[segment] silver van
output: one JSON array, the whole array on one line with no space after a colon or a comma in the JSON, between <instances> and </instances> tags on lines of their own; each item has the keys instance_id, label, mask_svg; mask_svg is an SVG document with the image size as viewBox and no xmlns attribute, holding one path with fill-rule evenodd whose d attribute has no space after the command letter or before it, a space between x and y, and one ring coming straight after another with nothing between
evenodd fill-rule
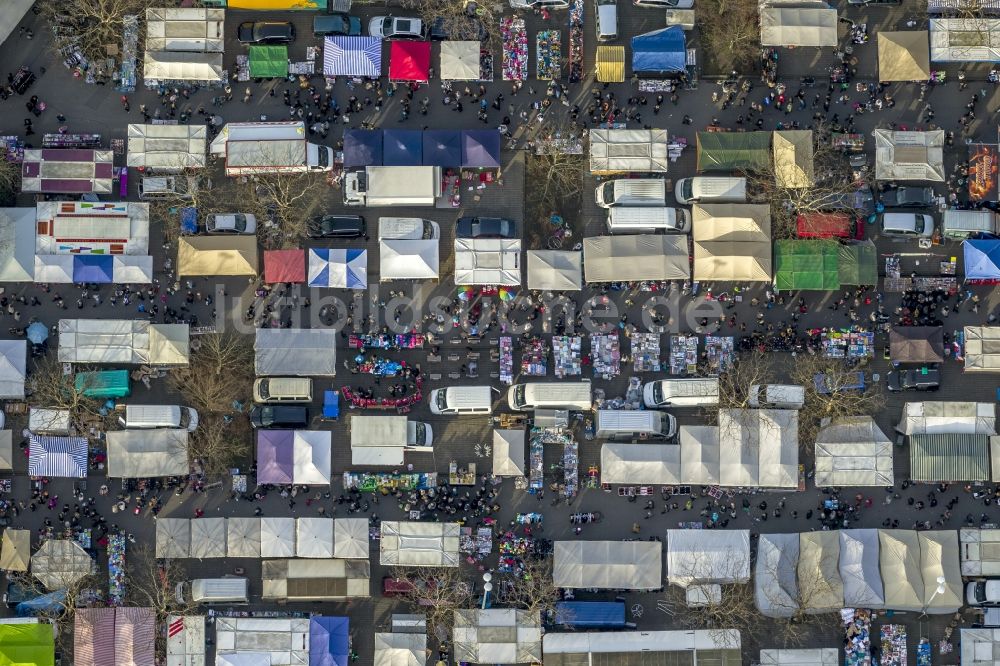
<instances>
[{"instance_id":1,"label":"silver van","mask_svg":"<svg viewBox=\"0 0 1000 666\"><path fill-rule=\"evenodd\" d=\"M416 218L379 217L378 240L424 240L440 238L440 225L434 221Z\"/></svg>"},{"instance_id":2,"label":"silver van","mask_svg":"<svg viewBox=\"0 0 1000 666\"><path fill-rule=\"evenodd\" d=\"M677 424L674 416L666 412L651 410L598 410L596 420L596 438L612 441L669 440L675 437L677 430Z\"/></svg>"},{"instance_id":3,"label":"silver van","mask_svg":"<svg viewBox=\"0 0 1000 666\"><path fill-rule=\"evenodd\" d=\"M313 398L313 390L312 379L307 377L266 377L257 379L253 386L253 401L259 403L310 403Z\"/></svg>"},{"instance_id":4,"label":"silver van","mask_svg":"<svg viewBox=\"0 0 1000 666\"><path fill-rule=\"evenodd\" d=\"M709 378L682 378L658 380L646 383L643 387L643 403L647 408L656 409L667 407L700 407L717 405L719 401L719 381L717 377Z\"/></svg>"},{"instance_id":5,"label":"silver van","mask_svg":"<svg viewBox=\"0 0 1000 666\"><path fill-rule=\"evenodd\" d=\"M765 385L750 385L748 400L750 406L756 408L764 408L797 410L803 408L805 400L805 388L798 385L788 385L769 384Z\"/></svg>"},{"instance_id":6,"label":"silver van","mask_svg":"<svg viewBox=\"0 0 1000 666\"><path fill-rule=\"evenodd\" d=\"M175 597L178 603L186 605L189 600L197 604L223 604L244 605L249 603L249 581L247 577L226 576L228 577L196 579L186 582L179 582L175 588Z\"/></svg>"},{"instance_id":7,"label":"silver van","mask_svg":"<svg viewBox=\"0 0 1000 666\"><path fill-rule=\"evenodd\" d=\"M440 415L457 415L488 414L492 412L493 393L494 389L488 386L457 386L435 389L429 394L430 408L432 413Z\"/></svg>"},{"instance_id":8,"label":"silver van","mask_svg":"<svg viewBox=\"0 0 1000 666\"><path fill-rule=\"evenodd\" d=\"M996 234L1000 231L1000 215L991 210L984 209L976 210L959 210L949 209L944 212L942 227L942 235L947 238L957 240L962 240L979 233Z\"/></svg>"},{"instance_id":9,"label":"silver van","mask_svg":"<svg viewBox=\"0 0 1000 666\"><path fill-rule=\"evenodd\" d=\"M667 207L649 208L615 207L608 210L607 226L610 233L688 233L691 228L691 215L687 209Z\"/></svg>"},{"instance_id":10,"label":"silver van","mask_svg":"<svg viewBox=\"0 0 1000 666\"><path fill-rule=\"evenodd\" d=\"M202 185L207 189L211 187L211 181L206 179L203 183L197 176L172 175L170 176L145 176L140 179L138 186L139 198L144 200L159 198L177 198L192 199Z\"/></svg>"},{"instance_id":11,"label":"silver van","mask_svg":"<svg viewBox=\"0 0 1000 666\"><path fill-rule=\"evenodd\" d=\"M198 427L199 419L198 412L190 407L174 405L145 405L127 404L124 418L119 418L119 422L127 429L184 429L193 433Z\"/></svg>"},{"instance_id":12,"label":"silver van","mask_svg":"<svg viewBox=\"0 0 1000 666\"><path fill-rule=\"evenodd\" d=\"M601 42L611 41L618 38L617 4L617 0L595 0L596 4L596 26L597 40Z\"/></svg>"},{"instance_id":13,"label":"silver van","mask_svg":"<svg viewBox=\"0 0 1000 666\"><path fill-rule=\"evenodd\" d=\"M595 191L595 197L597 205L606 208L618 206L637 207L661 207L665 205L666 187L666 180L659 178L633 179L624 179L620 178L607 181L598 186Z\"/></svg>"},{"instance_id":14,"label":"silver van","mask_svg":"<svg viewBox=\"0 0 1000 666\"><path fill-rule=\"evenodd\" d=\"M742 177L714 177L698 176L678 180L675 186L675 198L678 203L685 205L702 202L731 203L744 203L747 199L747 186L746 179Z\"/></svg>"},{"instance_id":15,"label":"silver van","mask_svg":"<svg viewBox=\"0 0 1000 666\"><path fill-rule=\"evenodd\" d=\"M934 218L931 214L887 211L881 214L881 221L882 234L887 236L910 237L920 237L929 238L934 234Z\"/></svg>"},{"instance_id":16,"label":"silver van","mask_svg":"<svg viewBox=\"0 0 1000 666\"><path fill-rule=\"evenodd\" d=\"M526 411L540 409L556 409L580 411L589 411L592 407L591 381L579 381L577 382L535 382L511 385L507 397L510 408L519 411Z\"/></svg>"}]
</instances>

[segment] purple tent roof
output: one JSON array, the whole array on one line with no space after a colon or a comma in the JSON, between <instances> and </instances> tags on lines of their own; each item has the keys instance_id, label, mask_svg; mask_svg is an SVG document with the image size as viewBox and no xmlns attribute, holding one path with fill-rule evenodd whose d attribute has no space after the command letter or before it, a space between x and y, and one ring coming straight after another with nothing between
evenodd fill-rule
<instances>
[{"instance_id":1,"label":"purple tent roof","mask_svg":"<svg viewBox=\"0 0 1000 666\"><path fill-rule=\"evenodd\" d=\"M383 131L383 166L418 166L422 164L423 140L421 130L399 130L393 129Z\"/></svg>"},{"instance_id":2,"label":"purple tent roof","mask_svg":"<svg viewBox=\"0 0 1000 666\"><path fill-rule=\"evenodd\" d=\"M75 255L73 259L73 282L78 283L112 283L114 258L110 255Z\"/></svg>"},{"instance_id":3,"label":"purple tent roof","mask_svg":"<svg viewBox=\"0 0 1000 666\"><path fill-rule=\"evenodd\" d=\"M293 448L294 430L258 430L257 459L257 483L291 484L293 479L294 455Z\"/></svg>"},{"instance_id":4,"label":"purple tent roof","mask_svg":"<svg viewBox=\"0 0 1000 666\"><path fill-rule=\"evenodd\" d=\"M468 130L462 131L462 167L496 168L500 166L500 130Z\"/></svg>"},{"instance_id":5,"label":"purple tent roof","mask_svg":"<svg viewBox=\"0 0 1000 666\"><path fill-rule=\"evenodd\" d=\"M349 666L349 617L317 616L310 619L310 653L309 662L310 666Z\"/></svg>"},{"instance_id":6,"label":"purple tent roof","mask_svg":"<svg viewBox=\"0 0 1000 666\"><path fill-rule=\"evenodd\" d=\"M461 132L457 130L428 130L423 132L423 166L457 167L461 166L462 151Z\"/></svg>"},{"instance_id":7,"label":"purple tent roof","mask_svg":"<svg viewBox=\"0 0 1000 666\"><path fill-rule=\"evenodd\" d=\"M383 136L381 130L347 129L344 133L344 167L382 166Z\"/></svg>"}]
</instances>

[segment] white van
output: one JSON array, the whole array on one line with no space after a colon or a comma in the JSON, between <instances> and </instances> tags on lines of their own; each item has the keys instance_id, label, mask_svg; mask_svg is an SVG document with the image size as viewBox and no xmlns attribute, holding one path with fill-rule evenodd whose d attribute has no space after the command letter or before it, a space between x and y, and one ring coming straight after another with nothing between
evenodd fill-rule
<instances>
[{"instance_id":1,"label":"white van","mask_svg":"<svg viewBox=\"0 0 1000 666\"><path fill-rule=\"evenodd\" d=\"M598 207L611 208L617 206L640 207L661 207L665 205L666 187L666 181L661 178L648 178L644 179L614 179L603 183L596 188L595 197Z\"/></svg>"},{"instance_id":2,"label":"white van","mask_svg":"<svg viewBox=\"0 0 1000 666\"><path fill-rule=\"evenodd\" d=\"M691 228L691 218L690 213L687 209L667 207L652 208L632 207L615 207L608 210L607 225L610 233L688 233Z\"/></svg>"},{"instance_id":3,"label":"white van","mask_svg":"<svg viewBox=\"0 0 1000 666\"><path fill-rule=\"evenodd\" d=\"M618 38L617 4L617 0L596 0L596 26L597 40L601 42L611 41Z\"/></svg>"},{"instance_id":4,"label":"white van","mask_svg":"<svg viewBox=\"0 0 1000 666\"><path fill-rule=\"evenodd\" d=\"M305 377L267 377L257 379L253 386L253 401L259 403L308 403L312 401L313 397L312 379Z\"/></svg>"},{"instance_id":5,"label":"white van","mask_svg":"<svg viewBox=\"0 0 1000 666\"><path fill-rule=\"evenodd\" d=\"M646 383L643 387L643 402L646 407L652 409L658 409L666 407L700 407L717 405L719 401L719 382L717 377L710 378L684 378L659 380Z\"/></svg>"},{"instance_id":6,"label":"white van","mask_svg":"<svg viewBox=\"0 0 1000 666\"><path fill-rule=\"evenodd\" d=\"M243 605L249 603L249 580L245 577L226 576L228 577L199 579L178 583L175 589L175 597L179 604L186 605L189 600L199 604L238 604Z\"/></svg>"},{"instance_id":7,"label":"white van","mask_svg":"<svg viewBox=\"0 0 1000 666\"><path fill-rule=\"evenodd\" d=\"M612 441L665 440L673 439L677 431L676 417L666 412L651 410L598 410L596 420L596 438Z\"/></svg>"},{"instance_id":8,"label":"white van","mask_svg":"<svg viewBox=\"0 0 1000 666\"><path fill-rule=\"evenodd\" d=\"M959 210L949 209L944 212L942 227L943 236L950 239L961 240L965 239L972 235L980 233L993 234L1000 232L1000 215L990 210L985 209L975 210Z\"/></svg>"},{"instance_id":9,"label":"white van","mask_svg":"<svg viewBox=\"0 0 1000 666\"><path fill-rule=\"evenodd\" d=\"M695 11L692 9L667 9L665 13L666 26L679 26L685 31L690 31L694 30L695 24Z\"/></svg>"},{"instance_id":10,"label":"white van","mask_svg":"<svg viewBox=\"0 0 1000 666\"><path fill-rule=\"evenodd\" d=\"M537 409L558 409L580 411L589 411L592 407L591 381L580 381L578 382L535 382L511 385L507 397L510 408L519 411L529 411Z\"/></svg>"},{"instance_id":11,"label":"white van","mask_svg":"<svg viewBox=\"0 0 1000 666\"><path fill-rule=\"evenodd\" d=\"M798 410L804 406L805 398L805 388L798 385L787 385L770 384L766 385L750 385L748 400L750 406L756 408L765 408Z\"/></svg>"},{"instance_id":12,"label":"white van","mask_svg":"<svg viewBox=\"0 0 1000 666\"><path fill-rule=\"evenodd\" d=\"M675 186L675 198L678 203L686 205L703 202L726 203L746 203L746 179L742 177L705 177L704 176L679 179Z\"/></svg>"},{"instance_id":13,"label":"white van","mask_svg":"<svg viewBox=\"0 0 1000 666\"><path fill-rule=\"evenodd\" d=\"M202 185L211 188L211 180L201 181L197 176L172 176L146 176L141 178L138 185L139 198L145 200L159 198L175 198L192 199Z\"/></svg>"},{"instance_id":14,"label":"white van","mask_svg":"<svg viewBox=\"0 0 1000 666\"><path fill-rule=\"evenodd\" d=\"M493 389L489 386L453 386L433 390L429 395L431 413L442 415L455 415L488 414L492 413Z\"/></svg>"},{"instance_id":15,"label":"white van","mask_svg":"<svg viewBox=\"0 0 1000 666\"><path fill-rule=\"evenodd\" d=\"M440 225L436 222L419 218L379 217L378 240L424 240L440 238Z\"/></svg>"},{"instance_id":16,"label":"white van","mask_svg":"<svg viewBox=\"0 0 1000 666\"><path fill-rule=\"evenodd\" d=\"M197 411L190 407L174 405L143 405L127 404L124 419L119 418L119 422L127 429L185 429L190 432L194 432L198 426L199 419Z\"/></svg>"}]
</instances>

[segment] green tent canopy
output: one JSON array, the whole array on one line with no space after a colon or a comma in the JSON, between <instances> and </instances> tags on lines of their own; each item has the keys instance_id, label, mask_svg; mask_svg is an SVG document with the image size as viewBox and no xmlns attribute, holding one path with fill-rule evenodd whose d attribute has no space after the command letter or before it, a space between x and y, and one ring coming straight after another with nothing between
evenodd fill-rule
<instances>
[{"instance_id":1,"label":"green tent canopy","mask_svg":"<svg viewBox=\"0 0 1000 666\"><path fill-rule=\"evenodd\" d=\"M288 50L286 45L256 45L249 48L249 73L252 78L284 78L288 76Z\"/></svg>"},{"instance_id":2,"label":"green tent canopy","mask_svg":"<svg viewBox=\"0 0 1000 666\"><path fill-rule=\"evenodd\" d=\"M725 171L766 169L771 160L771 131L735 132L712 132L702 131L697 133L697 168L698 172L711 171Z\"/></svg>"},{"instance_id":3,"label":"green tent canopy","mask_svg":"<svg viewBox=\"0 0 1000 666\"><path fill-rule=\"evenodd\" d=\"M52 625L45 623L37 624L0 624L0 666L54 666L54 639Z\"/></svg>"},{"instance_id":4,"label":"green tent canopy","mask_svg":"<svg viewBox=\"0 0 1000 666\"><path fill-rule=\"evenodd\" d=\"M775 244L775 285L778 290L835 290L840 288L838 247L836 241L826 240L777 240Z\"/></svg>"},{"instance_id":5,"label":"green tent canopy","mask_svg":"<svg viewBox=\"0 0 1000 666\"><path fill-rule=\"evenodd\" d=\"M878 285L877 250L872 240L839 245L838 249L839 255L839 277L841 284L850 285Z\"/></svg>"}]
</instances>

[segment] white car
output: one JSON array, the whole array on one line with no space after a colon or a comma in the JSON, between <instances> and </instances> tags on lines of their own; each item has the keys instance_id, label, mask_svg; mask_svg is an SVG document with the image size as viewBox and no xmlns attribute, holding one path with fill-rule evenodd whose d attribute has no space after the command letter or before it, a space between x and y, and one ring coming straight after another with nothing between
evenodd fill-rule
<instances>
[{"instance_id":1,"label":"white car","mask_svg":"<svg viewBox=\"0 0 1000 666\"><path fill-rule=\"evenodd\" d=\"M694 0L633 0L633 5L640 7L660 8L671 9L690 9L694 7Z\"/></svg>"},{"instance_id":2,"label":"white car","mask_svg":"<svg viewBox=\"0 0 1000 666\"><path fill-rule=\"evenodd\" d=\"M250 214L233 213L235 214L221 214L209 215L206 219L206 232L218 234L243 234L250 235L255 234L257 225L255 216Z\"/></svg>"},{"instance_id":3,"label":"white car","mask_svg":"<svg viewBox=\"0 0 1000 666\"><path fill-rule=\"evenodd\" d=\"M564 9L568 8L570 4L569 0L510 0L511 7L517 9Z\"/></svg>"},{"instance_id":4,"label":"white car","mask_svg":"<svg viewBox=\"0 0 1000 666\"><path fill-rule=\"evenodd\" d=\"M967 583L966 592L966 601L969 606L1000 606L1000 580L991 579L987 580L975 581Z\"/></svg>"},{"instance_id":5,"label":"white car","mask_svg":"<svg viewBox=\"0 0 1000 666\"><path fill-rule=\"evenodd\" d=\"M409 38L419 39L423 37L423 25L421 20L417 18L386 16L376 16L369 21L369 35L388 39Z\"/></svg>"}]
</instances>

